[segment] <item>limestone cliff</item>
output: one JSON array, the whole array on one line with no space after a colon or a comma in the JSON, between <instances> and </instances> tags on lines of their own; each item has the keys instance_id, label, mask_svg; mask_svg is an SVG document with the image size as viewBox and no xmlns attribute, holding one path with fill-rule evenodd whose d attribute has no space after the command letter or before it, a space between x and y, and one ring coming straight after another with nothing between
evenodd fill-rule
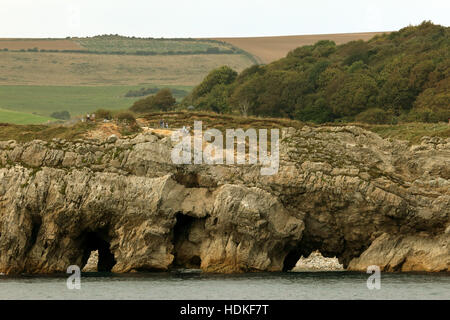
<instances>
[{"instance_id":1,"label":"limestone cliff","mask_svg":"<svg viewBox=\"0 0 450 320\"><path fill-rule=\"evenodd\" d=\"M280 147L280 168L277 175L262 177L258 166L196 165L173 165L170 156L172 145L170 138L147 133L130 138L111 138L104 141L88 140L17 143L13 141L0 142L0 272L12 274L64 272L69 265L85 266L92 251L98 250L98 267L99 271L127 272L135 270L164 270L174 267L199 267L208 272L278 271L292 269L299 258L318 250L326 257L336 257L349 270L364 270L369 265L376 264L386 271L449 271L450 261L450 139L424 138L420 145L411 146L406 142L385 140L375 134L356 127L305 127L301 130L283 129Z\"/></svg>"}]
</instances>

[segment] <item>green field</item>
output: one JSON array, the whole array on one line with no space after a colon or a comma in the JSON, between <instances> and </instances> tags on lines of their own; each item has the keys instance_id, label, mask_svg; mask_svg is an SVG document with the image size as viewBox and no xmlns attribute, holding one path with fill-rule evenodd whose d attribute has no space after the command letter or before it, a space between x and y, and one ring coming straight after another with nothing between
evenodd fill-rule
<instances>
[{"instance_id":1,"label":"green field","mask_svg":"<svg viewBox=\"0 0 450 320\"><path fill-rule=\"evenodd\" d=\"M55 120L55 119L30 113L20 112L8 110L0 109L0 123L4 123L27 124L37 124L46 123L50 120L51 121Z\"/></svg>"},{"instance_id":2,"label":"green field","mask_svg":"<svg viewBox=\"0 0 450 320\"><path fill-rule=\"evenodd\" d=\"M253 64L253 57L229 44L214 40L200 39L171 39L133 38L110 35L85 38L48 39L0 39L0 109L17 112L13 113L4 111L0 113L0 122L22 124L47 122L51 113L59 111L68 111L72 117L94 111L100 108L113 110L128 109L138 97L125 98L127 91L145 88L174 88L189 91L196 85L212 70L223 65L227 65L236 70L241 71ZM183 96L174 94L179 101Z\"/></svg>"},{"instance_id":3,"label":"green field","mask_svg":"<svg viewBox=\"0 0 450 320\"><path fill-rule=\"evenodd\" d=\"M42 123L53 118L48 118L52 112L68 110L72 117L94 111L100 108L113 110L126 109L130 107L136 99L140 99L140 97L132 98L127 98L123 96L130 90L140 89L143 86L95 86L91 87L83 86L0 86L0 111L0 122L4 122L20 124ZM189 86L167 86L170 88L182 89L187 91L191 89Z\"/></svg>"},{"instance_id":4,"label":"green field","mask_svg":"<svg viewBox=\"0 0 450 320\"><path fill-rule=\"evenodd\" d=\"M103 54L38 52L10 52L0 51L0 85L41 85L64 86L125 86L136 85L147 86L152 84L161 86L168 85L194 86L201 82L210 71L223 65L227 65L237 71L241 71L253 64L246 55L230 54L203 54L181 55L157 55L147 56Z\"/></svg>"},{"instance_id":5,"label":"green field","mask_svg":"<svg viewBox=\"0 0 450 320\"><path fill-rule=\"evenodd\" d=\"M239 50L226 43L213 40L181 39L164 39L142 38L133 38L118 36L95 36L97 37L83 38L74 38L74 41L89 51L100 52L122 52L126 53L147 52L151 52L157 54L175 54L181 52L186 53L190 52L195 53L227 52L231 53Z\"/></svg>"},{"instance_id":6,"label":"green field","mask_svg":"<svg viewBox=\"0 0 450 320\"><path fill-rule=\"evenodd\" d=\"M176 38L145 38L129 37L117 35L100 35L102 36L84 37L41 39L0 38L0 50L7 49L10 51L45 52L80 52L110 54L135 54L139 55L152 54L156 55L215 54L221 53L230 54L241 54L245 52L231 44L223 41L212 39Z\"/></svg>"}]
</instances>

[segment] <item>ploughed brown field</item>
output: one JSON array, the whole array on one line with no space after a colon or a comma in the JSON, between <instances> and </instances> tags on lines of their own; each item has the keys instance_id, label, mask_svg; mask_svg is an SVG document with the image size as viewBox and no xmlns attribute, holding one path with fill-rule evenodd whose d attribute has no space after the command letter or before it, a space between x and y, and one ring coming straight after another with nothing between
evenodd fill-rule
<instances>
[{"instance_id":1,"label":"ploughed brown field","mask_svg":"<svg viewBox=\"0 0 450 320\"><path fill-rule=\"evenodd\" d=\"M385 32L368 32L366 33L352 33L330 34L305 35L289 36L250 37L224 38L212 38L213 40L217 40L227 42L248 52L253 55L262 63L268 63L277 60L286 56L288 52L300 46L311 45L321 40L333 40L337 45L355 40L362 40L366 41L377 35L383 34Z\"/></svg>"},{"instance_id":2,"label":"ploughed brown field","mask_svg":"<svg viewBox=\"0 0 450 320\"><path fill-rule=\"evenodd\" d=\"M70 40L58 39L52 39L48 40L44 39L10 39L0 38L0 50L5 48L11 50L24 50L36 48L46 50L80 50L85 49L74 41Z\"/></svg>"}]
</instances>

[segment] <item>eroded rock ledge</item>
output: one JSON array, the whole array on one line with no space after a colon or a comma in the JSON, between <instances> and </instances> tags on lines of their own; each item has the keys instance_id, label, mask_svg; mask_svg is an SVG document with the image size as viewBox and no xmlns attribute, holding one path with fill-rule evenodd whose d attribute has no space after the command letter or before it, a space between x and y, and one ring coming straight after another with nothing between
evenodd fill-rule
<instances>
[{"instance_id":1,"label":"eroded rock ledge","mask_svg":"<svg viewBox=\"0 0 450 320\"><path fill-rule=\"evenodd\" d=\"M136 270L164 270L174 267L198 267L208 272L230 272L290 270L300 258L318 249L325 257L338 257L340 263L350 270L365 270L368 265L378 264L384 271L449 271L450 209L450 139L424 138L421 145L410 146L407 142L384 140L375 134L356 127L305 127L301 130L287 129L282 132L279 174L262 177L258 166L173 165L170 159L171 140L148 133L125 139L63 141L18 143L14 141L0 142L0 272L11 274L64 272L69 265L85 266L92 251L98 250L99 269L126 272Z\"/></svg>"}]
</instances>

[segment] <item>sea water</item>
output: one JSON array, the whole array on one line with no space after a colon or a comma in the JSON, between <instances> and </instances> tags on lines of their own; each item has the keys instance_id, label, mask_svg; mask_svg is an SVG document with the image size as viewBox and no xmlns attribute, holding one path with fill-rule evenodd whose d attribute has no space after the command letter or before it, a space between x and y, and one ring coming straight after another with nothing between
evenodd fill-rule
<instances>
[{"instance_id":1,"label":"sea water","mask_svg":"<svg viewBox=\"0 0 450 320\"><path fill-rule=\"evenodd\" d=\"M81 289L68 289L67 282L69 275L43 276L22 276L18 277L0 276L0 299L156 299L160 300L183 299L203 300L210 299L279 299L283 300L322 299L450 299L450 273L381 273L380 289L369 289L367 283L370 274L347 272L297 272L275 273L251 273L224 275L203 273L193 270L185 270L165 273L142 273L122 274L100 273L81 273Z\"/></svg>"}]
</instances>

